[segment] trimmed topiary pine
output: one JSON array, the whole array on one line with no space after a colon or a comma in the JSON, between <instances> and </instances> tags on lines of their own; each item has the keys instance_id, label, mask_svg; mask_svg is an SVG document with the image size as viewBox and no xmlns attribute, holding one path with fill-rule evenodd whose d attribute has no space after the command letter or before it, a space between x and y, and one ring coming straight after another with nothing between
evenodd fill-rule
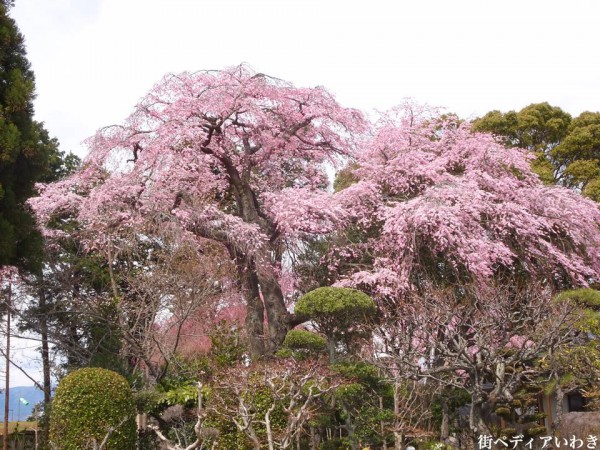
<instances>
[{"instance_id":1,"label":"trimmed topiary pine","mask_svg":"<svg viewBox=\"0 0 600 450\"><path fill-rule=\"evenodd\" d=\"M323 353L327 347L327 340L322 336L313 332L305 330L294 329L289 331L286 336L281 349L277 352L277 356L282 357L288 357L293 356L298 359L302 359Z\"/></svg>"},{"instance_id":2,"label":"trimmed topiary pine","mask_svg":"<svg viewBox=\"0 0 600 450\"><path fill-rule=\"evenodd\" d=\"M321 336L316 333L304 330L290 330L287 334L284 341L283 346L293 350L305 350L313 352L320 352L326 348L326 340Z\"/></svg>"},{"instance_id":3,"label":"trimmed topiary pine","mask_svg":"<svg viewBox=\"0 0 600 450\"><path fill-rule=\"evenodd\" d=\"M354 289L334 287L321 287L306 294L299 299L295 306L295 313L313 321L319 331L327 337L330 358L333 363L337 346L342 343L347 346L353 338L364 336L369 328L368 321L376 312L376 307L374 302L369 296L362 292Z\"/></svg>"},{"instance_id":4,"label":"trimmed topiary pine","mask_svg":"<svg viewBox=\"0 0 600 450\"><path fill-rule=\"evenodd\" d=\"M108 434L109 438L104 448L108 450L130 450L135 448L135 408L130 386L126 379L115 372L99 368L85 368L73 372L62 379L56 390L56 394L53 401L50 422L50 439L54 446L62 450L76 450L98 448Z\"/></svg>"},{"instance_id":5,"label":"trimmed topiary pine","mask_svg":"<svg viewBox=\"0 0 600 450\"><path fill-rule=\"evenodd\" d=\"M556 302L569 303L580 308L581 312L581 317L574 326L580 331L596 334L600 333L600 291L596 289L586 288L581 289L569 290L560 293L555 299Z\"/></svg>"}]
</instances>

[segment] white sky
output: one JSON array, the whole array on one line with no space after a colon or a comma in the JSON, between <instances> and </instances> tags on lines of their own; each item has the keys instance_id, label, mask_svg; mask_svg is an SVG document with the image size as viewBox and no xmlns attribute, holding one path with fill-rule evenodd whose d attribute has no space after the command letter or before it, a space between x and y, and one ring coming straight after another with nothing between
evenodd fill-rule
<instances>
[{"instance_id":1,"label":"white sky","mask_svg":"<svg viewBox=\"0 0 600 450\"><path fill-rule=\"evenodd\" d=\"M519 109L533 102L547 101L575 115L585 110L600 111L600 2L596 0L506 0L502 1L480 0L369 0L17 0L11 13L25 37L29 56L37 81L36 119L44 121L51 135L58 138L64 150L85 154L80 142L103 126L122 121L132 110L137 101L167 72L221 68L247 62L258 71L291 81L298 86L324 85L345 105L369 111L391 107L406 97L443 107L469 119L493 109ZM13 371L13 386L32 384Z\"/></svg>"},{"instance_id":2,"label":"white sky","mask_svg":"<svg viewBox=\"0 0 600 450\"><path fill-rule=\"evenodd\" d=\"M11 360L24 370L33 378L41 384L43 381L41 356L38 349L41 345L39 340L30 340L20 339L12 337L10 354ZM34 386L33 382L18 369L13 365L10 366L10 387L25 386ZM0 357L0 389L4 390L6 380L5 375L6 371L5 356L4 352ZM0 338L0 345L5 352L6 346L5 337ZM3 328L6 323L2 323ZM16 332L15 327L12 332ZM4 391L0 395L4 396ZM2 420L4 416L2 411Z\"/></svg>"},{"instance_id":3,"label":"white sky","mask_svg":"<svg viewBox=\"0 0 600 450\"><path fill-rule=\"evenodd\" d=\"M600 111L600 49L597 32L600 27L600 3L596 0L555 1L519 0L492 1L480 0L369 0L35 0L17 0L12 14L26 39L29 57L37 78L36 114L53 136L59 137L63 149L84 153L79 143L103 126L122 121L140 98L167 72L221 68L247 62L258 71L290 81L299 86L325 85L343 105L368 110L392 107L406 97L444 107L468 119L494 109L519 109L533 102L547 101L576 115L585 110Z\"/></svg>"}]
</instances>

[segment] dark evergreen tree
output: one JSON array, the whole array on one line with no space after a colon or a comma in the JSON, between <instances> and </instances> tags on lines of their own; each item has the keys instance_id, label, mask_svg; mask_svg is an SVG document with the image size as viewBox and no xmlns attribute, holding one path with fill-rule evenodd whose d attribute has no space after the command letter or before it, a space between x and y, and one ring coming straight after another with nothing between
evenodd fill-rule
<instances>
[{"instance_id":1,"label":"dark evergreen tree","mask_svg":"<svg viewBox=\"0 0 600 450\"><path fill-rule=\"evenodd\" d=\"M15 22L8 14L12 1L2 0L0 4L0 266L13 265L28 271L40 271L42 256L42 239L35 226L35 222L25 205L25 201L34 194L34 184L38 181L49 181L59 176L72 159L65 160L64 154L59 151L56 139L50 138L42 123L33 120L33 100L35 96L35 87L34 76L26 56L23 36L19 32Z\"/></svg>"},{"instance_id":2,"label":"dark evergreen tree","mask_svg":"<svg viewBox=\"0 0 600 450\"><path fill-rule=\"evenodd\" d=\"M57 139L50 137L43 124L34 120L33 101L35 97L35 84L34 75L27 60L23 36L19 32L15 22L7 13L14 2L7 0L0 0L0 267L12 264L31 276L27 278L32 284L32 294L37 297L37 304L32 304L27 315L36 317L35 322L21 321L21 326L39 333L42 345L44 405L49 403L51 386L48 333L47 298L45 290L34 286L42 285L44 253L42 236L37 230L35 220L25 204L27 199L35 195L35 183L55 181L73 171L80 161L77 156L59 151Z\"/></svg>"}]
</instances>

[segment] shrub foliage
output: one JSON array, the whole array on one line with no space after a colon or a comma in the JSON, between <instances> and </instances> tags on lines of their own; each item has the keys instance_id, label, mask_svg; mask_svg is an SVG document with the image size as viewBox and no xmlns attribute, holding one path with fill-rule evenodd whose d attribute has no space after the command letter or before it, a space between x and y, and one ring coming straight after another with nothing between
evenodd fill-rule
<instances>
[{"instance_id":1,"label":"shrub foliage","mask_svg":"<svg viewBox=\"0 0 600 450\"><path fill-rule=\"evenodd\" d=\"M62 380L56 390L50 421L50 438L54 445L62 450L77 450L93 448L94 440L98 445L113 428L106 448L113 450L130 450L135 447L135 408L130 387L125 378L115 372L99 368L84 368L73 372Z\"/></svg>"}]
</instances>

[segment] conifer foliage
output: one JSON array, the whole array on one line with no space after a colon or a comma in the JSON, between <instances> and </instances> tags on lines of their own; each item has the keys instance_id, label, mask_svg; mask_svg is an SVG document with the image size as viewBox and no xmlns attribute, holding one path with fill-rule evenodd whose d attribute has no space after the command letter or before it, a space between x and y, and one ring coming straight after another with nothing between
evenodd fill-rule
<instances>
[{"instance_id":1,"label":"conifer foliage","mask_svg":"<svg viewBox=\"0 0 600 450\"><path fill-rule=\"evenodd\" d=\"M24 202L34 194L34 183L43 179L47 180L51 178L50 159L59 155L56 140L50 138L42 124L33 120L34 76L26 56L23 36L19 32L14 20L7 15L11 3L5 1L0 4L0 265L15 265L27 269L39 269L41 258L41 238L35 227L35 223L29 212L24 207Z\"/></svg>"}]
</instances>

